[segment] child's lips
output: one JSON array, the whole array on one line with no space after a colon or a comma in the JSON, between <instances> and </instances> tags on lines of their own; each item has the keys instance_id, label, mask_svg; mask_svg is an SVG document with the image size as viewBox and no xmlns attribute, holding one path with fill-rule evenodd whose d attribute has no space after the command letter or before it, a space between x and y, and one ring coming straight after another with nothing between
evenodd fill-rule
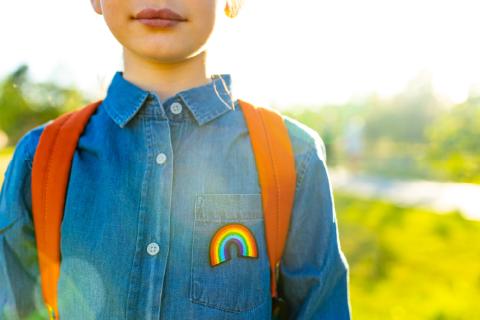
<instances>
[{"instance_id":1,"label":"child's lips","mask_svg":"<svg viewBox=\"0 0 480 320\"><path fill-rule=\"evenodd\" d=\"M147 8L142 10L136 14L135 19L139 21L139 22L148 26L159 27L169 27L174 26L181 22L186 21L186 19L182 16L176 12L167 8L161 9Z\"/></svg>"}]
</instances>

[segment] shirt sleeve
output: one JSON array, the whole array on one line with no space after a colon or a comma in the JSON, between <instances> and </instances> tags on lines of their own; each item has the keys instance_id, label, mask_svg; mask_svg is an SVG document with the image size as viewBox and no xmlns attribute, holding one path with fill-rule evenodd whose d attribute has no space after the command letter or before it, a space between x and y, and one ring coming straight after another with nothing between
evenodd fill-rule
<instances>
[{"instance_id":1,"label":"shirt sleeve","mask_svg":"<svg viewBox=\"0 0 480 320\"><path fill-rule=\"evenodd\" d=\"M31 147L31 136L27 133L18 142L4 175L4 179L0 193L0 319L25 319L34 314L46 314L42 307L42 300L38 299L40 291L36 244L31 209L31 190L30 186L32 158Z\"/></svg>"},{"instance_id":2,"label":"shirt sleeve","mask_svg":"<svg viewBox=\"0 0 480 320\"><path fill-rule=\"evenodd\" d=\"M324 144L319 135L315 135L315 144L307 151L297 173L297 185L289 232L279 269L279 296L285 300L288 306L290 319L332 319L337 320L350 319L350 310L348 280L348 265L340 245L333 197L326 164L326 154Z\"/></svg>"}]
</instances>

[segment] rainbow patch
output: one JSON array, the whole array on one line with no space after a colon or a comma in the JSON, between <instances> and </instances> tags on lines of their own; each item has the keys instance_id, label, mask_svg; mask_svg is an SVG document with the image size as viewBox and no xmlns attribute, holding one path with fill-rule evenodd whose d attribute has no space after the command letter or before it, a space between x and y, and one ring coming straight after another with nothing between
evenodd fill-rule
<instances>
[{"instance_id":1,"label":"rainbow patch","mask_svg":"<svg viewBox=\"0 0 480 320\"><path fill-rule=\"evenodd\" d=\"M237 246L237 256L241 257L256 258L258 257L258 253L256 241L251 231L244 225L236 223L228 224L218 229L212 238L210 244L210 262L211 266L215 266L231 259L229 248L231 244Z\"/></svg>"}]
</instances>

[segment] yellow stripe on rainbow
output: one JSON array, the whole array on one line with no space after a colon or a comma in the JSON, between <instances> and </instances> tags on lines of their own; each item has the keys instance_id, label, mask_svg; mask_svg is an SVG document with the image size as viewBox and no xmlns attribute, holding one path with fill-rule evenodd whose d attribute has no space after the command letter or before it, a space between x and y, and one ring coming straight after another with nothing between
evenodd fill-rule
<instances>
[{"instance_id":1,"label":"yellow stripe on rainbow","mask_svg":"<svg viewBox=\"0 0 480 320\"><path fill-rule=\"evenodd\" d=\"M241 257L249 257L254 258L258 257L258 253L256 241L251 231L244 225L236 223L229 224L222 227L215 233L210 242L210 265L215 266L231 259L230 255L229 246L235 244L237 248L237 255Z\"/></svg>"}]
</instances>

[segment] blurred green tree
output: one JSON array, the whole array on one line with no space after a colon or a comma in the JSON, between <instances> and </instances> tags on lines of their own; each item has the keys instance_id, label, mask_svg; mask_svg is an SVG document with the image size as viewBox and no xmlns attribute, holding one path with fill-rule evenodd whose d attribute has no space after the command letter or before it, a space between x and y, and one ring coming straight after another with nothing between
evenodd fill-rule
<instances>
[{"instance_id":1,"label":"blurred green tree","mask_svg":"<svg viewBox=\"0 0 480 320\"><path fill-rule=\"evenodd\" d=\"M464 103L455 106L443 115L427 129L427 135L429 139L428 160L436 171L437 175L444 179L452 179L460 181L480 183L480 177L480 101L472 97Z\"/></svg>"},{"instance_id":2,"label":"blurred green tree","mask_svg":"<svg viewBox=\"0 0 480 320\"><path fill-rule=\"evenodd\" d=\"M0 131L2 131L8 136L8 145L13 146L23 134L34 127L54 118L65 112L72 110L88 102L77 88L63 87L51 81L36 83L30 80L28 74L28 66L23 64L3 79L0 83Z\"/></svg>"}]
</instances>

